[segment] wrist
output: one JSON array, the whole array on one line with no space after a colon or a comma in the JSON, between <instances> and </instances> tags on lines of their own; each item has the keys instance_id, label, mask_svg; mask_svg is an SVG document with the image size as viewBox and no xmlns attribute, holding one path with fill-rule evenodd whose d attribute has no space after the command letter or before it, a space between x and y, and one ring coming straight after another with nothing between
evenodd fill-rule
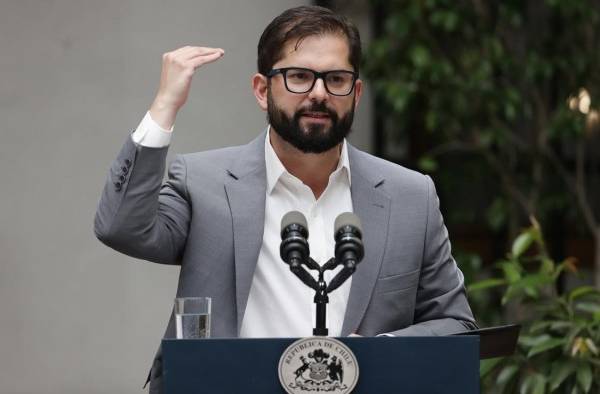
<instances>
[{"instance_id":1,"label":"wrist","mask_svg":"<svg viewBox=\"0 0 600 394\"><path fill-rule=\"evenodd\" d=\"M169 103L169 101L159 97L157 97L152 104L149 111L152 118L158 125L164 129L169 130L173 127L177 113L178 113L179 107L175 105Z\"/></svg>"}]
</instances>

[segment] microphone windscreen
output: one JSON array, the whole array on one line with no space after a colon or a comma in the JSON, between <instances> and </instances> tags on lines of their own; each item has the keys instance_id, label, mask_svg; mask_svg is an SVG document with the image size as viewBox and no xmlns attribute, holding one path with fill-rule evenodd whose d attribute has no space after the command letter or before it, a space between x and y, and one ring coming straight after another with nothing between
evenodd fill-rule
<instances>
[{"instance_id":1,"label":"microphone windscreen","mask_svg":"<svg viewBox=\"0 0 600 394\"><path fill-rule=\"evenodd\" d=\"M334 234L337 234L340 229L346 226L351 226L356 228L362 233L362 227L360 219L354 214L350 212L345 212L337 216L334 223Z\"/></svg>"},{"instance_id":2,"label":"microphone windscreen","mask_svg":"<svg viewBox=\"0 0 600 394\"><path fill-rule=\"evenodd\" d=\"M282 231L291 224L298 224L302 226L308 231L308 226L307 221L305 217L301 212L297 211L290 211L283 216L281 222L281 229Z\"/></svg>"}]
</instances>

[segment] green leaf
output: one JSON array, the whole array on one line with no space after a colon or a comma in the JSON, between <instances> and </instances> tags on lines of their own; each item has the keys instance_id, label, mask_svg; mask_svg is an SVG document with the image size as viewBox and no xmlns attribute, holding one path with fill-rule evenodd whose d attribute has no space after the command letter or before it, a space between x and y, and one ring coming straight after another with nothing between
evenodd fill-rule
<instances>
[{"instance_id":1,"label":"green leaf","mask_svg":"<svg viewBox=\"0 0 600 394\"><path fill-rule=\"evenodd\" d=\"M576 370L576 364L572 362L566 362L564 363L558 363L554 365L552 371L550 381L550 390L553 391L559 387L564 381L567 378Z\"/></svg>"},{"instance_id":2,"label":"green leaf","mask_svg":"<svg viewBox=\"0 0 600 394\"><path fill-rule=\"evenodd\" d=\"M500 58L503 56L504 50L503 46L499 38L495 37L491 37L490 44L492 50L494 55L496 58ZM509 90L510 93L510 90L517 92L515 88Z\"/></svg>"},{"instance_id":3,"label":"green leaf","mask_svg":"<svg viewBox=\"0 0 600 394\"><path fill-rule=\"evenodd\" d=\"M515 119L517 114L515 106L508 102L506 102L505 105L505 115L508 120L511 121Z\"/></svg>"},{"instance_id":4,"label":"green leaf","mask_svg":"<svg viewBox=\"0 0 600 394\"><path fill-rule=\"evenodd\" d=\"M523 278L517 282L512 285L523 289L524 292L529 296L533 298L538 298L540 292L545 286L553 281L553 277L543 274L530 274L523 276Z\"/></svg>"},{"instance_id":5,"label":"green leaf","mask_svg":"<svg viewBox=\"0 0 600 394\"><path fill-rule=\"evenodd\" d=\"M532 391L533 386L534 382L534 375L528 375L523 381L520 386L519 391L520 394L530 394Z\"/></svg>"},{"instance_id":6,"label":"green leaf","mask_svg":"<svg viewBox=\"0 0 600 394\"><path fill-rule=\"evenodd\" d=\"M504 361L504 357L500 357L496 358L481 360L480 365L480 377L482 378L486 376L495 369L496 365L497 366Z\"/></svg>"},{"instance_id":7,"label":"green leaf","mask_svg":"<svg viewBox=\"0 0 600 394\"><path fill-rule=\"evenodd\" d=\"M600 369L600 360L596 359L588 359L588 361L599 369Z\"/></svg>"},{"instance_id":8,"label":"green leaf","mask_svg":"<svg viewBox=\"0 0 600 394\"><path fill-rule=\"evenodd\" d=\"M553 324L553 322L551 321L538 321L534 323L533 323L530 328L530 332L534 333L537 332L545 330Z\"/></svg>"},{"instance_id":9,"label":"green leaf","mask_svg":"<svg viewBox=\"0 0 600 394\"><path fill-rule=\"evenodd\" d=\"M479 132L478 137L478 145L485 148L489 148L492 144L494 141L494 135L492 131L488 130L483 130ZM495 206L496 202L494 202L490 208L492 210L497 208L499 207Z\"/></svg>"},{"instance_id":10,"label":"green leaf","mask_svg":"<svg viewBox=\"0 0 600 394\"><path fill-rule=\"evenodd\" d=\"M381 85L380 89L382 89L387 100L393 107L394 111L401 113L404 111L411 99L413 94L413 87L409 84L402 82L395 81Z\"/></svg>"},{"instance_id":11,"label":"green leaf","mask_svg":"<svg viewBox=\"0 0 600 394\"><path fill-rule=\"evenodd\" d=\"M591 286L581 286L574 289L570 292L568 297L570 302L580 297L588 294L592 294L592 293L597 295L600 294L598 290L595 288Z\"/></svg>"},{"instance_id":12,"label":"green leaf","mask_svg":"<svg viewBox=\"0 0 600 394\"><path fill-rule=\"evenodd\" d=\"M553 338L550 335L546 334L541 334L543 335L535 336L521 335L518 339L519 344L521 344L528 347L532 347L537 346Z\"/></svg>"},{"instance_id":13,"label":"green leaf","mask_svg":"<svg viewBox=\"0 0 600 394\"><path fill-rule=\"evenodd\" d=\"M548 258L543 258L540 267L540 271L542 274L549 275L553 274L555 270L555 262Z\"/></svg>"},{"instance_id":14,"label":"green leaf","mask_svg":"<svg viewBox=\"0 0 600 394\"><path fill-rule=\"evenodd\" d=\"M436 171L438 167L438 163L437 162L433 157L429 156L422 156L419 160L418 165L421 170L428 173L434 172Z\"/></svg>"},{"instance_id":15,"label":"green leaf","mask_svg":"<svg viewBox=\"0 0 600 394\"><path fill-rule=\"evenodd\" d=\"M510 261L511 262L505 262L501 264L501 267L503 271L505 277L508 281L510 283L514 283L520 280L521 278L521 268L518 264L518 263Z\"/></svg>"},{"instance_id":16,"label":"green leaf","mask_svg":"<svg viewBox=\"0 0 600 394\"><path fill-rule=\"evenodd\" d=\"M592 314L594 314L600 312L600 304L591 302L580 302L582 303L578 303L575 305L575 309Z\"/></svg>"},{"instance_id":17,"label":"green leaf","mask_svg":"<svg viewBox=\"0 0 600 394\"><path fill-rule=\"evenodd\" d=\"M494 201L486 211L486 218L488 223L492 229L497 231L501 229L506 222L508 214L508 209L504 199L499 197L494 200ZM484 135L480 134L480 142L486 146L486 141L482 138L485 134Z\"/></svg>"},{"instance_id":18,"label":"green leaf","mask_svg":"<svg viewBox=\"0 0 600 394\"><path fill-rule=\"evenodd\" d=\"M535 274L530 274L524 277L523 282L525 286L541 287L552 282L553 280L552 276L547 275L543 273L537 273Z\"/></svg>"},{"instance_id":19,"label":"green leaf","mask_svg":"<svg viewBox=\"0 0 600 394\"><path fill-rule=\"evenodd\" d=\"M534 236L532 230L529 230L519 235L513 243L512 248L512 253L513 257L519 257L529 248L531 244L534 240Z\"/></svg>"},{"instance_id":20,"label":"green leaf","mask_svg":"<svg viewBox=\"0 0 600 394\"><path fill-rule=\"evenodd\" d=\"M438 115L436 111L428 111L425 117L425 121L426 129L430 131L435 131L438 127L439 123L439 119Z\"/></svg>"},{"instance_id":21,"label":"green leaf","mask_svg":"<svg viewBox=\"0 0 600 394\"><path fill-rule=\"evenodd\" d=\"M501 300L501 305L505 305L511 300L522 294L521 290L519 287L515 286L509 286Z\"/></svg>"},{"instance_id":22,"label":"green leaf","mask_svg":"<svg viewBox=\"0 0 600 394\"><path fill-rule=\"evenodd\" d=\"M536 374L534 380L533 394L544 394L547 381L546 377L540 374Z\"/></svg>"},{"instance_id":23,"label":"green leaf","mask_svg":"<svg viewBox=\"0 0 600 394\"><path fill-rule=\"evenodd\" d=\"M527 376L520 387L520 394L545 394L545 387L547 379L543 375L536 373Z\"/></svg>"},{"instance_id":24,"label":"green leaf","mask_svg":"<svg viewBox=\"0 0 600 394\"><path fill-rule=\"evenodd\" d=\"M568 321L557 321L552 323L550 327L553 330L569 329L572 325L572 323Z\"/></svg>"},{"instance_id":25,"label":"green leaf","mask_svg":"<svg viewBox=\"0 0 600 394\"><path fill-rule=\"evenodd\" d=\"M571 347L575 340L575 339L584 328L584 326L580 324L573 324L573 325L570 330L566 336L566 339L565 346L569 348Z\"/></svg>"},{"instance_id":26,"label":"green leaf","mask_svg":"<svg viewBox=\"0 0 600 394\"><path fill-rule=\"evenodd\" d=\"M497 377L496 382L498 385L504 385L508 383L515 375L519 370L519 367L516 365L506 365L500 372Z\"/></svg>"},{"instance_id":27,"label":"green leaf","mask_svg":"<svg viewBox=\"0 0 600 394\"><path fill-rule=\"evenodd\" d=\"M487 279L476 282L468 286L468 292L473 292L482 290L494 287L502 286L507 284L506 280L502 279L492 278L491 279Z\"/></svg>"},{"instance_id":28,"label":"green leaf","mask_svg":"<svg viewBox=\"0 0 600 394\"><path fill-rule=\"evenodd\" d=\"M429 65L430 61L430 56L429 51L426 47L421 45L416 45L418 46L413 47L410 53L411 60L416 68L423 68Z\"/></svg>"},{"instance_id":29,"label":"green leaf","mask_svg":"<svg viewBox=\"0 0 600 394\"><path fill-rule=\"evenodd\" d=\"M546 351L560 346L566 342L565 338L551 338L531 348L527 355L528 358L530 358L537 354L541 353Z\"/></svg>"},{"instance_id":30,"label":"green leaf","mask_svg":"<svg viewBox=\"0 0 600 394\"><path fill-rule=\"evenodd\" d=\"M524 285L523 288L525 293L529 296L533 298L537 298L539 294L538 290L534 287L530 285Z\"/></svg>"},{"instance_id":31,"label":"green leaf","mask_svg":"<svg viewBox=\"0 0 600 394\"><path fill-rule=\"evenodd\" d=\"M577 382L579 386L584 392L584 393L588 393L591 388L592 380L592 374L591 365L587 364L581 364L577 370Z\"/></svg>"},{"instance_id":32,"label":"green leaf","mask_svg":"<svg viewBox=\"0 0 600 394\"><path fill-rule=\"evenodd\" d=\"M444 22L444 26L447 31L453 31L455 30L459 20L457 15L456 13L448 12L446 16Z\"/></svg>"}]
</instances>

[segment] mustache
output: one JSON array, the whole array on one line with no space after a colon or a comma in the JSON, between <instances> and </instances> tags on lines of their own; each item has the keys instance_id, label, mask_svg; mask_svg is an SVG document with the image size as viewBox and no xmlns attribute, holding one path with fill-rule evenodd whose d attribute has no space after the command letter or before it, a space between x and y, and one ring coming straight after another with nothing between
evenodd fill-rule
<instances>
[{"instance_id":1,"label":"mustache","mask_svg":"<svg viewBox=\"0 0 600 394\"><path fill-rule=\"evenodd\" d=\"M300 109L296 112L295 117L298 118L303 114L309 112L320 112L325 113L333 120L337 120L338 117L336 112L328 107L323 101L319 103L314 103L309 106Z\"/></svg>"}]
</instances>

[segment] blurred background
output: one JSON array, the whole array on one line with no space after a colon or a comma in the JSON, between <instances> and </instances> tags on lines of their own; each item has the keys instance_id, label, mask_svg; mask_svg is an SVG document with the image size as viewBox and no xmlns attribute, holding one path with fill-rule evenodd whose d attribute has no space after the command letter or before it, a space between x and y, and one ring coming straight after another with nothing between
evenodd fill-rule
<instances>
[{"instance_id":1,"label":"blurred background","mask_svg":"<svg viewBox=\"0 0 600 394\"><path fill-rule=\"evenodd\" d=\"M357 147L433 176L457 259L465 274L474 311L482 326L519 321L525 326L517 356L481 365L485 392L595 392L600 369L600 306L595 288L600 285L600 157L598 99L600 95L600 4L594 0L548 0L296 1L106 0L101 2L58 0L4 0L0 5L0 118L3 124L0 148L1 199L0 214L0 353L0 393L140 393L172 304L179 269L139 261L119 254L101 245L92 234L93 215L110 163L149 107L157 88L162 53L186 45L222 46L226 57L197 73L189 99L177 120L171 154L246 143L265 128L265 116L256 105L249 82L256 68L256 43L265 26L284 9L303 4L317 4L336 9L352 18L361 30L365 59L361 72L369 87L356 118L351 140Z\"/></svg>"},{"instance_id":2,"label":"blurred background","mask_svg":"<svg viewBox=\"0 0 600 394\"><path fill-rule=\"evenodd\" d=\"M470 303L481 327L511 322L523 325L516 355L481 363L482 393L600 392L600 157L600 125L598 100L600 93L600 2L583 0L518 0L514 1L456 0L397 1L370 1L374 32L365 57L365 73L375 96L374 153L429 174L434 178L458 263L465 274Z\"/></svg>"}]
</instances>

